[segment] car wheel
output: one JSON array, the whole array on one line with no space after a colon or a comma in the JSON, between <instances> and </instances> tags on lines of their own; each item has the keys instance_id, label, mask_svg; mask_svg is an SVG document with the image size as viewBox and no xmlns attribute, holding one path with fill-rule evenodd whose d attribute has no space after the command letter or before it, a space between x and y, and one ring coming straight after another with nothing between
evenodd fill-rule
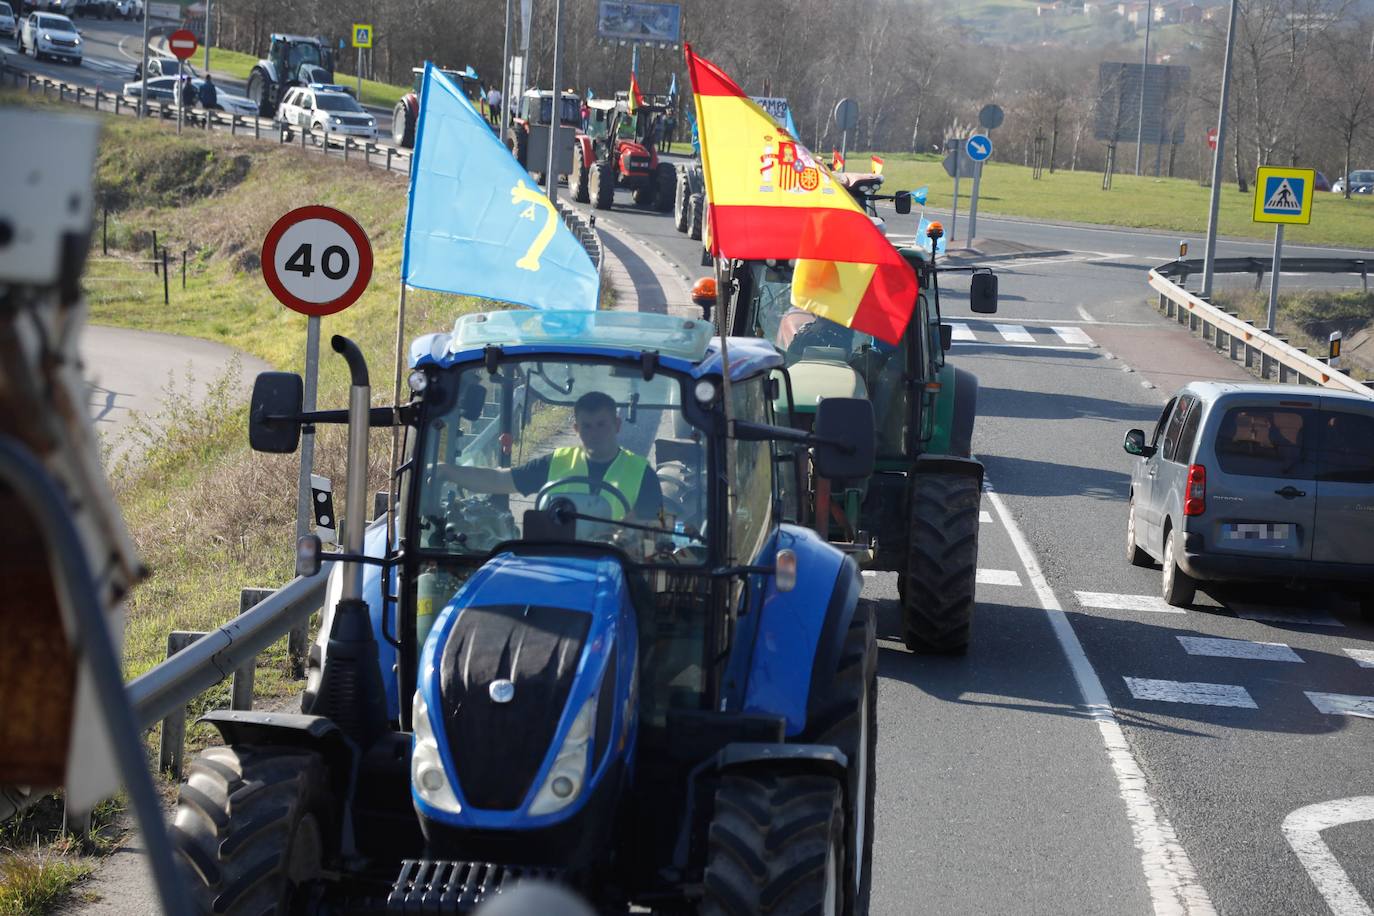
<instances>
[{"instance_id":1,"label":"car wheel","mask_svg":"<svg viewBox=\"0 0 1374 916\"><path fill-rule=\"evenodd\" d=\"M1128 513L1126 537L1126 556L1129 563L1134 566L1141 567L1149 567L1153 565L1153 561L1149 554L1137 544L1136 514L1133 497L1128 504Z\"/></svg>"},{"instance_id":2,"label":"car wheel","mask_svg":"<svg viewBox=\"0 0 1374 916\"><path fill-rule=\"evenodd\" d=\"M1187 608L1191 606L1196 594L1196 581L1179 567L1177 561L1175 532L1171 529L1166 536L1163 552L1162 596L1167 604L1174 607Z\"/></svg>"}]
</instances>

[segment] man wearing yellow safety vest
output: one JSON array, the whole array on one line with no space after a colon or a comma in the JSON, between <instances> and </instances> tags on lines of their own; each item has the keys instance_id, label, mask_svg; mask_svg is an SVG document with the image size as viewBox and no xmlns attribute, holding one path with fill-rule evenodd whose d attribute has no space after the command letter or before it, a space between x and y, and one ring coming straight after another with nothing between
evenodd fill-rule
<instances>
[{"instance_id":1,"label":"man wearing yellow safety vest","mask_svg":"<svg viewBox=\"0 0 1374 916\"><path fill-rule=\"evenodd\" d=\"M594 391L581 396L574 405L574 430L582 441L582 446L566 446L514 468L450 467L444 471L452 481L471 490L499 494L519 493L525 495L537 492L548 483L568 479L570 483L552 492L579 495L597 491L606 506L607 518L618 521L627 517L626 507L619 499L594 485L605 483L619 491L631 509L627 516L646 521L658 516L662 502L661 486L655 471L646 459L621 447L618 442L621 423L614 400L604 392Z\"/></svg>"}]
</instances>

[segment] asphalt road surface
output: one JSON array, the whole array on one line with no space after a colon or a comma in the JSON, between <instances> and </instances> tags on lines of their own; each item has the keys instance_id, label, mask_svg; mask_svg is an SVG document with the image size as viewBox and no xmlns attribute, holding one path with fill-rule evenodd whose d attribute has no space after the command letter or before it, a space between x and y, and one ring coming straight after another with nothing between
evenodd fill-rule
<instances>
[{"instance_id":1,"label":"asphalt road surface","mask_svg":"<svg viewBox=\"0 0 1374 916\"><path fill-rule=\"evenodd\" d=\"M1145 270L1177 255L1177 237L1165 234L979 217L979 236L1047 252L989 262L1000 274L1000 313L974 317L966 307L967 282L948 274L942 281L945 319L956 326L952 361L980 376L981 392L975 449L987 465L974 639L965 659L917 657L901 648L893 574L867 576L863 595L878 604L882 637L874 913L1368 913L1374 895L1374 788L1369 761L1374 716L1374 629L1350 606L1327 594L1203 592L1192 610L1175 612L1159 601L1160 572L1129 566L1123 552L1130 459L1119 446L1127 428L1151 428L1170 392L1190 378L1245 378L1239 369L1153 310ZM612 211L596 215L659 248L690 278L709 274L699 263L700 244L675 231L670 216L639 211L621 190ZM1267 255L1268 243L1221 240L1217 255ZM1357 285L1360 278L1284 277L1284 285ZM1289 256L1369 256L1365 253L1286 246ZM893 233L914 232L914 218L888 215ZM1217 285L1253 283L1253 277L1217 277Z\"/></svg>"}]
</instances>

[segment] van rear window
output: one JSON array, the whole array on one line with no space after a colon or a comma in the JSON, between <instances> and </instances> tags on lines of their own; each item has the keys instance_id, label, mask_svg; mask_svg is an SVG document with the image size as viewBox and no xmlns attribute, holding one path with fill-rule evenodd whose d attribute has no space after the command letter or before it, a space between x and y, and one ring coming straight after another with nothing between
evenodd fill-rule
<instances>
[{"instance_id":1,"label":"van rear window","mask_svg":"<svg viewBox=\"0 0 1374 916\"><path fill-rule=\"evenodd\" d=\"M1318 465L1318 480L1331 482L1374 483L1374 417L1340 411L1326 410L1321 413L1323 433Z\"/></svg>"},{"instance_id":2,"label":"van rear window","mask_svg":"<svg viewBox=\"0 0 1374 916\"><path fill-rule=\"evenodd\" d=\"M1234 475L1300 479L1313 479L1316 472L1316 459L1319 431L1318 413L1314 410L1257 406L1233 407L1227 411L1218 429L1215 448L1220 469L1225 473Z\"/></svg>"}]
</instances>

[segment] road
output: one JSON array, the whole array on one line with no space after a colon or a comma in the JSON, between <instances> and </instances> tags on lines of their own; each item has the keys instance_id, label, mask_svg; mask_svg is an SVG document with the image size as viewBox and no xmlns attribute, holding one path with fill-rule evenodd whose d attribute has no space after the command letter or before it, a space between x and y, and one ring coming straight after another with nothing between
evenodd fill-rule
<instances>
[{"instance_id":1,"label":"road","mask_svg":"<svg viewBox=\"0 0 1374 916\"><path fill-rule=\"evenodd\" d=\"M1000 275L1000 309L995 319L969 314L957 275L942 280L945 315L957 328L952 361L978 374L982 386L975 449L988 466L977 608L971 652L961 659L915 657L900 647L894 575L867 576L863 595L879 604L882 640L874 913L1322 913L1331 911L1293 847L1296 842L1310 863L1323 860L1306 835L1282 827L1292 813L1315 803L1368 795L1369 719L1321 712L1306 692L1366 697L1374 692L1369 645L1374 629L1331 595L1203 594L1192 611L1171 613L1158 598L1160 572L1131 567L1124 558L1125 503L1131 460L1119 447L1126 429L1153 425L1170 391L1191 378L1244 378L1243 372L1152 310L1145 271L1177 255L1177 237L1157 233L979 217L979 236L1051 252L992 262ZM1374 822L1366 819L1321 835L1355 893L1337 913L1365 913L1374 896ZM668 216L638 211L620 191L613 211L596 215L660 249L690 278L705 275L698 244L675 232ZM1267 254L1267 243L1223 239L1218 256ZM1370 253L1287 247L1290 256L1363 256ZM1353 285L1359 278L1285 278L1285 283ZM1318 867L1322 887L1335 895L1340 885ZM1194 684L1226 685L1229 691L1187 692ZM1217 285L1252 283L1252 277L1217 277ZM1361 805L1351 802L1335 818L1359 816Z\"/></svg>"}]
</instances>

